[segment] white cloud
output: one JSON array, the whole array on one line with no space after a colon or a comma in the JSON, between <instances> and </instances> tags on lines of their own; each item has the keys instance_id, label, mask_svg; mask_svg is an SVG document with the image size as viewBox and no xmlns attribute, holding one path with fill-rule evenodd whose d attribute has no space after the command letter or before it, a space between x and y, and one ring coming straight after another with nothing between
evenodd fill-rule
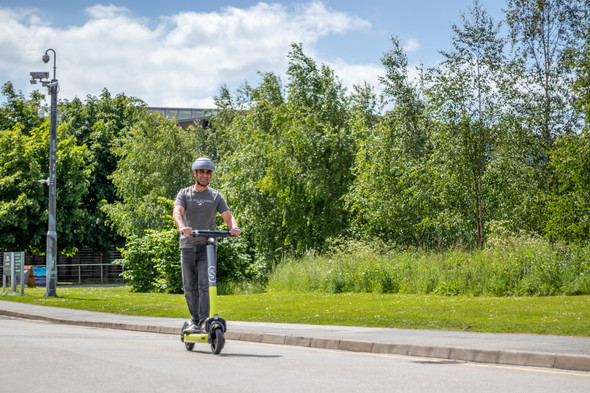
<instances>
[{"instance_id":1,"label":"white cloud","mask_svg":"<svg viewBox=\"0 0 590 393\"><path fill-rule=\"evenodd\" d=\"M367 21L329 9L318 1L291 8L276 4L261 3L245 9L230 7L210 13L186 12L161 17L157 22L137 18L125 7L96 5L86 10L88 20L82 25L59 28L39 24L42 19L35 10L17 12L0 8L0 70L1 84L10 79L19 90L18 81L27 80L28 72L48 68L39 60L47 48L53 48L57 53L57 76L60 82L60 98L72 99L77 96L83 99L88 95L98 95L104 87L114 94L123 93L143 99L151 106L212 106L212 98L222 84L238 84L256 77L256 71L285 73L291 43L302 42L307 53L314 52L314 45L323 37L369 26ZM374 66L354 66L341 62L337 70L345 80L356 80L353 75L374 78Z\"/></svg>"},{"instance_id":2,"label":"white cloud","mask_svg":"<svg viewBox=\"0 0 590 393\"><path fill-rule=\"evenodd\" d=\"M380 91L379 76L383 76L384 72L383 67L375 65L361 65L349 64L342 60L339 60L330 64L327 64L335 73L340 79L344 87L346 87L349 92L353 92L353 85L363 85L365 81Z\"/></svg>"},{"instance_id":3,"label":"white cloud","mask_svg":"<svg viewBox=\"0 0 590 393\"><path fill-rule=\"evenodd\" d=\"M403 48L405 52L412 52L417 50L420 48L420 44L418 40L414 38L411 38L407 40L408 41L404 44Z\"/></svg>"}]
</instances>

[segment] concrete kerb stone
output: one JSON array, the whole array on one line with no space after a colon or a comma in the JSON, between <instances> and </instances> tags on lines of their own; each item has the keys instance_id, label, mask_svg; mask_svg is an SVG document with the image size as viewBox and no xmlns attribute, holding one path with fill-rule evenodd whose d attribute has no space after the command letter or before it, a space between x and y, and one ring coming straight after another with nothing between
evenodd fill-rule
<instances>
[{"instance_id":1,"label":"concrete kerb stone","mask_svg":"<svg viewBox=\"0 0 590 393\"><path fill-rule=\"evenodd\" d=\"M229 338L234 336L234 334L238 337L234 338L237 340L251 342L261 342L262 338L262 334L258 333L250 332L230 332L233 333L228 336L227 335L225 336Z\"/></svg>"},{"instance_id":2,"label":"concrete kerb stone","mask_svg":"<svg viewBox=\"0 0 590 393\"><path fill-rule=\"evenodd\" d=\"M340 340L338 349L347 351L358 352L372 352L372 348L373 344L372 342L363 341L347 340Z\"/></svg>"},{"instance_id":3,"label":"concrete kerb stone","mask_svg":"<svg viewBox=\"0 0 590 393\"><path fill-rule=\"evenodd\" d=\"M286 339L285 335L275 334L262 334L260 343L283 345L284 345L286 340Z\"/></svg>"},{"instance_id":4,"label":"concrete kerb stone","mask_svg":"<svg viewBox=\"0 0 590 393\"><path fill-rule=\"evenodd\" d=\"M285 344L288 345L307 347L311 347L311 338L307 337L291 336L293 335L289 336L286 336L285 340Z\"/></svg>"},{"instance_id":5,"label":"concrete kerb stone","mask_svg":"<svg viewBox=\"0 0 590 393\"><path fill-rule=\"evenodd\" d=\"M557 354L555 358L555 362L554 366L555 368L571 370L584 371L590 371L590 356L579 355L569 354Z\"/></svg>"},{"instance_id":6,"label":"concrete kerb stone","mask_svg":"<svg viewBox=\"0 0 590 393\"><path fill-rule=\"evenodd\" d=\"M445 347L427 346L419 346L415 345L410 347L408 354L409 356L426 357L430 357L444 359L449 359L452 348Z\"/></svg>"},{"instance_id":7,"label":"concrete kerb stone","mask_svg":"<svg viewBox=\"0 0 590 393\"><path fill-rule=\"evenodd\" d=\"M489 363L493 364L498 363L500 351L491 350L487 350L464 348L451 348L448 359L453 360L457 360L474 362L483 363Z\"/></svg>"},{"instance_id":8,"label":"concrete kerb stone","mask_svg":"<svg viewBox=\"0 0 590 393\"><path fill-rule=\"evenodd\" d=\"M391 354L408 356L413 346L412 345L402 344L378 343L374 343L372 349L372 353Z\"/></svg>"},{"instance_id":9,"label":"concrete kerb stone","mask_svg":"<svg viewBox=\"0 0 590 393\"><path fill-rule=\"evenodd\" d=\"M322 349L324 349L339 350L340 340L331 339L317 338L313 338L313 336L310 340L310 347L315 348Z\"/></svg>"},{"instance_id":10,"label":"concrete kerb stone","mask_svg":"<svg viewBox=\"0 0 590 393\"><path fill-rule=\"evenodd\" d=\"M180 328L176 328L161 326L160 328L160 332L158 333L165 334L176 335L180 335Z\"/></svg>"},{"instance_id":11,"label":"concrete kerb stone","mask_svg":"<svg viewBox=\"0 0 590 393\"><path fill-rule=\"evenodd\" d=\"M538 367L553 368L555 365L555 360L556 354L552 353L538 353L530 352L508 351L501 351L499 355L498 362L500 364L518 365L525 366Z\"/></svg>"}]
</instances>

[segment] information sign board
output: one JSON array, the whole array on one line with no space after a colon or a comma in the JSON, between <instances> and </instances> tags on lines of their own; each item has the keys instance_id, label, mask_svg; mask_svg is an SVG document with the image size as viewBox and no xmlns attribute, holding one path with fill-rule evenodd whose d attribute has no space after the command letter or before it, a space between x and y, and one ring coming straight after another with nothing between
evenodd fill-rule
<instances>
[{"instance_id":1,"label":"information sign board","mask_svg":"<svg viewBox=\"0 0 590 393\"><path fill-rule=\"evenodd\" d=\"M13 292L16 292L17 282L17 277L20 278L21 295L24 295L24 274L25 252L4 252L3 275L3 293L5 292L6 286L6 281L7 277L10 277L11 287Z\"/></svg>"}]
</instances>

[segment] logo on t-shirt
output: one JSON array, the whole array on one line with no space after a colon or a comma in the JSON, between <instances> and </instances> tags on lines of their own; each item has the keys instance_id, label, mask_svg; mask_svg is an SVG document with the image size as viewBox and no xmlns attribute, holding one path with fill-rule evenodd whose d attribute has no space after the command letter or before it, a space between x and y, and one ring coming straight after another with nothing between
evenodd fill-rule
<instances>
[{"instance_id":1,"label":"logo on t-shirt","mask_svg":"<svg viewBox=\"0 0 590 393\"><path fill-rule=\"evenodd\" d=\"M205 203L213 203L213 200L207 199L195 199L195 201L198 206L202 206Z\"/></svg>"}]
</instances>

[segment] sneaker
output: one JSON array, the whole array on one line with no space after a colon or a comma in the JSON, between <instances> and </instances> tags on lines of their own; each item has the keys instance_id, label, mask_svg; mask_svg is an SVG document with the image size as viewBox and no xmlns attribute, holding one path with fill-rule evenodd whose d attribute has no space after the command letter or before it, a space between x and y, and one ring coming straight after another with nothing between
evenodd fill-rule
<instances>
[{"instance_id":1,"label":"sneaker","mask_svg":"<svg viewBox=\"0 0 590 393\"><path fill-rule=\"evenodd\" d=\"M188 327L183 330L183 333L188 334L197 334L201 333L201 330L199 326L198 325L191 322L191 323Z\"/></svg>"}]
</instances>

